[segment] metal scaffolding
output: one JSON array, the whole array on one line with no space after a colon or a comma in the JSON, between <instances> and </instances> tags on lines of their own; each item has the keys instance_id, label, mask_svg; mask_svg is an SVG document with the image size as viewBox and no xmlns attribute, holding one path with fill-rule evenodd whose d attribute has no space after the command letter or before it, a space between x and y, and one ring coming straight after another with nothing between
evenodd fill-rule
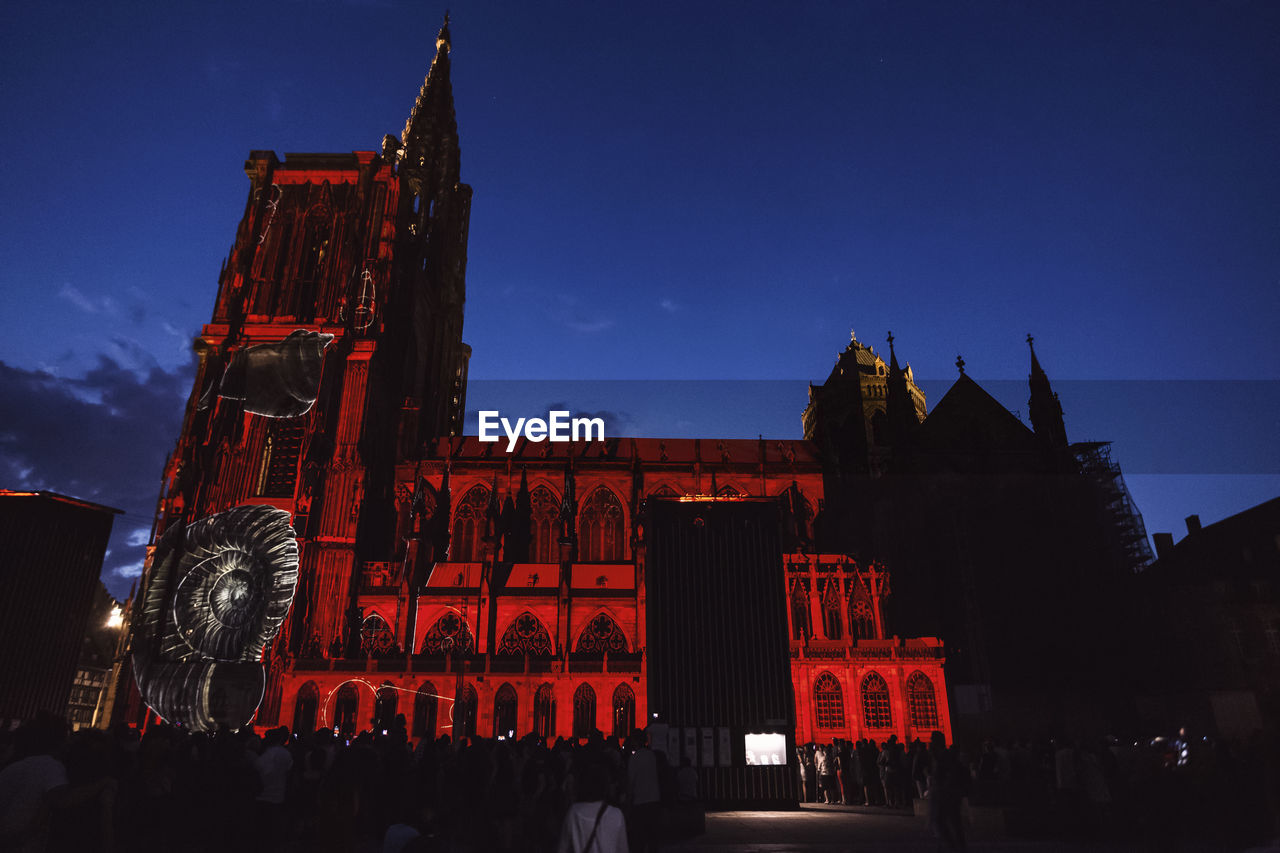
<instances>
[{"instance_id":1,"label":"metal scaffolding","mask_svg":"<svg viewBox=\"0 0 1280 853\"><path fill-rule=\"evenodd\" d=\"M1103 497L1106 510L1115 526L1117 537L1127 566L1134 574L1142 571L1153 561L1154 556L1140 511L1136 507L1124 480L1119 464L1112 460L1110 442L1079 442L1071 446L1083 474L1097 484Z\"/></svg>"}]
</instances>

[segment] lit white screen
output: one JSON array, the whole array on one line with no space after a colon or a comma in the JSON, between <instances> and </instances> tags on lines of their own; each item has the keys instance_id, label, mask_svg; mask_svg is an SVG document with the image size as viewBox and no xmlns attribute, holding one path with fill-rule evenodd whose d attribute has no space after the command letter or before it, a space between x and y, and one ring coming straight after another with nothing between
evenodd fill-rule
<instances>
[{"instance_id":1,"label":"lit white screen","mask_svg":"<svg viewBox=\"0 0 1280 853\"><path fill-rule=\"evenodd\" d=\"M763 734L748 734L744 735L746 756L746 764L751 765L783 765L787 763L786 756L786 735L775 733L765 733Z\"/></svg>"}]
</instances>

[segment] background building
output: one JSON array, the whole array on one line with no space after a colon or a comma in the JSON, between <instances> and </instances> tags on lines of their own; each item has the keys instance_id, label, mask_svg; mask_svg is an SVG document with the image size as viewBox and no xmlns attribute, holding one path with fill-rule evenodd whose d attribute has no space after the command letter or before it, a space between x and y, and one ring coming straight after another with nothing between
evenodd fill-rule
<instances>
[{"instance_id":1,"label":"background building","mask_svg":"<svg viewBox=\"0 0 1280 853\"><path fill-rule=\"evenodd\" d=\"M86 624L96 592L102 587L99 577L113 520L118 510L54 493L0 490L0 577L6 593L0 597L0 725L14 725L44 710L61 716L66 713L81 656Z\"/></svg>"},{"instance_id":2,"label":"background building","mask_svg":"<svg viewBox=\"0 0 1280 853\"><path fill-rule=\"evenodd\" d=\"M1137 656L1148 663L1133 670L1142 676L1144 694L1138 706L1155 731L1171 732L1184 725L1196 733L1214 732L1246 738L1280 717L1280 501L1279 497L1202 528L1198 516L1187 517L1187 535L1175 544L1172 534L1156 533L1158 558L1142 577L1141 643Z\"/></svg>"},{"instance_id":3,"label":"background building","mask_svg":"<svg viewBox=\"0 0 1280 853\"><path fill-rule=\"evenodd\" d=\"M67 720L73 730L97 725L104 706L105 695L115 665L117 648L123 625L123 615L120 605L107 591L100 581L86 621L84 637L66 713Z\"/></svg>"}]
</instances>

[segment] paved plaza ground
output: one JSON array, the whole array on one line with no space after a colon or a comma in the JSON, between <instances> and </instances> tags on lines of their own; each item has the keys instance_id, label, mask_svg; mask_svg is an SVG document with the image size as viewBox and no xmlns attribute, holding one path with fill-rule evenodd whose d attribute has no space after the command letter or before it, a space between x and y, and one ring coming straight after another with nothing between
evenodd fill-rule
<instances>
[{"instance_id":1,"label":"paved plaza ground","mask_svg":"<svg viewBox=\"0 0 1280 853\"><path fill-rule=\"evenodd\" d=\"M797 811L744 811L707 813L705 835L663 847L670 853L685 851L750 851L754 853L898 853L934 853L940 849L929 830L927 821L907 813L854 807L808 805ZM1094 851L1108 853L1135 850L1132 844L1050 840L1028 840L972 832L968 849L973 853L1066 853L1070 851ZM1233 849L1202 842L1188 842L1184 840L1176 845L1169 853L1201 853Z\"/></svg>"}]
</instances>

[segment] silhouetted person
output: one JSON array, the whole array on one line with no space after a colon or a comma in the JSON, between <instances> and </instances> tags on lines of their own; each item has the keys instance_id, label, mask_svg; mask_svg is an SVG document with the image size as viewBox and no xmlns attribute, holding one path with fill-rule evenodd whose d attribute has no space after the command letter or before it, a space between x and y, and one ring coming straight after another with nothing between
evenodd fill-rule
<instances>
[{"instance_id":1,"label":"silhouetted person","mask_svg":"<svg viewBox=\"0 0 1280 853\"><path fill-rule=\"evenodd\" d=\"M930 825L939 841L947 850L966 850L962 821L961 804L969 789L969 772L956 758L953 750L947 748L944 735L936 730L931 736L929 749L930 767L928 792Z\"/></svg>"}]
</instances>

